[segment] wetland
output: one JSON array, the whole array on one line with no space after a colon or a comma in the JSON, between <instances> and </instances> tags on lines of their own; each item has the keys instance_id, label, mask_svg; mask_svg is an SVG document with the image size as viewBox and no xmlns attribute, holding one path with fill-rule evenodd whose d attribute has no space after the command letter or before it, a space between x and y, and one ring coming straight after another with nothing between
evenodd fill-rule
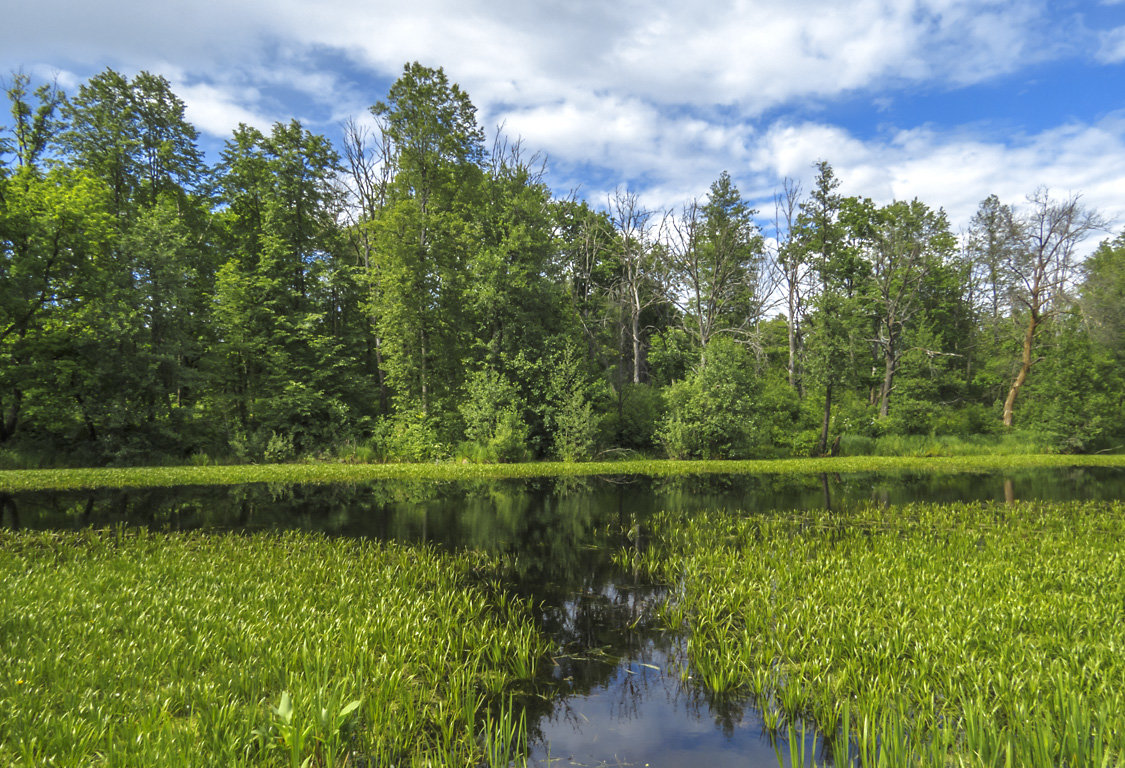
<instances>
[{"instance_id":1,"label":"wetland","mask_svg":"<svg viewBox=\"0 0 1125 768\"><path fill-rule=\"evenodd\" d=\"M11 492L2 496L0 648L8 662L0 673L0 760L16 765L546 765L755 766L826 764L1111 765L1121 761L1125 700L1123 557L1125 474L1120 468L1074 467L975 473L887 473L545 477L522 479L391 479L335 484L288 483Z\"/></svg>"}]
</instances>

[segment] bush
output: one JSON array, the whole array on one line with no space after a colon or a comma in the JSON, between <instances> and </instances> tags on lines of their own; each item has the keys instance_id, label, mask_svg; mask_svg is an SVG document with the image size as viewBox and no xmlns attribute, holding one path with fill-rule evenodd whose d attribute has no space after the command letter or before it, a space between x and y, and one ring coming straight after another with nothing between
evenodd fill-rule
<instances>
[{"instance_id":1,"label":"bush","mask_svg":"<svg viewBox=\"0 0 1125 768\"><path fill-rule=\"evenodd\" d=\"M619 387L616 398L605 403L606 416L601 424L605 442L616 447L640 451L649 451L656 446L656 428L663 416L664 402L661 390L650 385L629 383Z\"/></svg>"},{"instance_id":2,"label":"bush","mask_svg":"<svg viewBox=\"0 0 1125 768\"><path fill-rule=\"evenodd\" d=\"M440 440L436 419L419 411L408 411L376 421L369 446L373 455L383 461L408 462L426 462L438 460L449 455L449 447Z\"/></svg>"},{"instance_id":3,"label":"bush","mask_svg":"<svg viewBox=\"0 0 1125 768\"><path fill-rule=\"evenodd\" d=\"M666 415L656 433L671 459L745 458L751 455L759 438L753 397L755 388L752 372L753 362L745 350L729 339L720 338L712 341L707 348L705 361L687 378L665 389Z\"/></svg>"},{"instance_id":4,"label":"bush","mask_svg":"<svg viewBox=\"0 0 1125 768\"><path fill-rule=\"evenodd\" d=\"M531 458L528 443L530 429L523 415L523 404L514 385L496 370L486 367L471 374L465 386L465 396L460 412L465 422L465 434L467 445L462 447L462 455L486 462L515 462Z\"/></svg>"},{"instance_id":5,"label":"bush","mask_svg":"<svg viewBox=\"0 0 1125 768\"><path fill-rule=\"evenodd\" d=\"M591 400L591 385L582 367L582 358L574 349L568 347L553 360L548 384L549 393L545 419L551 431L552 448L555 455L563 461L577 461L591 458L596 448L599 426L599 421Z\"/></svg>"}]
</instances>

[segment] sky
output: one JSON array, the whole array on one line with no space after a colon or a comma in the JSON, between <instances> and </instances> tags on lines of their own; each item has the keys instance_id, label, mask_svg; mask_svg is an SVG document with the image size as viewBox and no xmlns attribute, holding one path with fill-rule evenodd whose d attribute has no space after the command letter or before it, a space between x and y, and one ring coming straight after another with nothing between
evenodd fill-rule
<instances>
[{"instance_id":1,"label":"sky","mask_svg":"<svg viewBox=\"0 0 1125 768\"><path fill-rule=\"evenodd\" d=\"M787 176L809 188L817 160L831 162L845 194L869 196L879 203L916 198L947 211L955 231L966 228L980 201L991 193L1016 206L1042 186L1058 198L1075 195L1113 221L1115 234L1125 225L1125 0L726 0L710 2L607 0L318 0L316 4L299 0L107 0L91 3L40 0L8 4L0 30L0 73L23 71L39 81L55 78L67 93L107 66L130 75L145 69L170 80L212 161L240 121L262 128L294 118L338 144L344 120L363 119L410 60L442 69L471 96L482 126L545 156L551 189L602 205L615 188L628 188L652 208L674 208L701 196L725 169L766 220L773 217L773 197Z\"/></svg>"}]
</instances>

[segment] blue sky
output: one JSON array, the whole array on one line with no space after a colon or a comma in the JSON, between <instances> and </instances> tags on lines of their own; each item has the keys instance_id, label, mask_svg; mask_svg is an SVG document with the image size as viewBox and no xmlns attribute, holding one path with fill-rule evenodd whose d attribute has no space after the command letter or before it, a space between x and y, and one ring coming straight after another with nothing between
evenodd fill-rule
<instances>
[{"instance_id":1,"label":"blue sky","mask_svg":"<svg viewBox=\"0 0 1125 768\"><path fill-rule=\"evenodd\" d=\"M363 118L409 60L441 67L468 91L487 130L497 127L548 157L548 180L559 195L572 190L597 205L617 186L627 186L653 207L676 207L705 191L724 168L767 217L772 211L771 197L785 176L808 182L818 158L832 162L846 193L870 196L880 202L913 197L946 209L955 228L966 226L978 202L992 192L1014 205L1042 185L1058 196L1074 194L1125 226L1125 0L852 0L737 0L692 6L682 2L435 0L388 3L377 0L201 0L156 4L126 0L80 3L42 0L8 7L0 34L0 69L57 78L67 91L108 65L128 74L144 69L167 76L200 131L211 158L239 121L263 127L294 117L336 141L345 118Z\"/></svg>"}]
</instances>

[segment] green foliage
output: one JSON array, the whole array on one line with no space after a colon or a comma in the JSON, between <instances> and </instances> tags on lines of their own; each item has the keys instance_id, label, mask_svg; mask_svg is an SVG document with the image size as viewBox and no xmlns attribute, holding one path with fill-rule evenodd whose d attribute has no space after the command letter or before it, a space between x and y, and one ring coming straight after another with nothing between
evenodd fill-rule
<instances>
[{"instance_id":1,"label":"green foliage","mask_svg":"<svg viewBox=\"0 0 1125 768\"><path fill-rule=\"evenodd\" d=\"M379 460L397 462L431 462L447 457L450 453L448 444L441 439L436 419L418 411L401 411L392 417L384 417L376 421L370 441L370 445Z\"/></svg>"},{"instance_id":2,"label":"green foliage","mask_svg":"<svg viewBox=\"0 0 1125 768\"><path fill-rule=\"evenodd\" d=\"M469 376L465 386L465 393L460 412L465 424L465 436L471 447L471 451L477 459L485 461L508 462L524 460L529 457L528 440L529 429L523 415L525 407L514 385L496 370L486 367L478 370Z\"/></svg>"},{"instance_id":3,"label":"green foliage","mask_svg":"<svg viewBox=\"0 0 1125 768\"><path fill-rule=\"evenodd\" d=\"M1125 231L1114 239L1102 242L1096 250L1083 264L1084 277L1081 288L1081 307L1089 325L1095 341L1119 361L1125 360Z\"/></svg>"},{"instance_id":4,"label":"green foliage","mask_svg":"<svg viewBox=\"0 0 1125 768\"><path fill-rule=\"evenodd\" d=\"M583 369L583 362L575 350L569 346L552 361L549 379L549 397L548 424L552 434L552 445L556 457L565 462L585 460L591 458L596 447L599 425L591 395L591 386Z\"/></svg>"},{"instance_id":5,"label":"green foliage","mask_svg":"<svg viewBox=\"0 0 1125 768\"><path fill-rule=\"evenodd\" d=\"M666 413L658 432L659 438L671 459L744 458L752 454L758 439L757 410L753 395L757 387L753 371L753 361L743 348L726 337L717 337L704 351L704 361L688 378L672 385L665 391Z\"/></svg>"},{"instance_id":6,"label":"green foliage","mask_svg":"<svg viewBox=\"0 0 1125 768\"><path fill-rule=\"evenodd\" d=\"M1071 244L1101 221L1082 207L1035 197L1030 218L990 197L982 204L959 255L943 212L917 200L877 206L868 198L842 196L830 163L820 161L811 194L799 201L793 190L776 257L794 286L792 316L762 317L768 296L757 295L770 268L755 213L725 172L658 237L655 215L624 190L600 213L583 201L552 199L541 158L498 134L490 153L469 96L440 69L411 63L372 110L374 128L352 132L344 149L346 168L329 142L292 119L262 131L242 124L231 135L215 168L206 168L183 103L161 75L102 71L71 97L16 73L7 88L10 119L0 135L0 459L11 465L174 463L199 454L215 461L285 461L350 453L352 460L436 460L461 443L461 456L491 462L550 456L570 461L624 452L692 457L766 457L831 453L834 437L848 451L913 450L928 440L994 445L1000 404L1014 381L1028 319L1014 269L1030 266L1031 221L1074 213ZM1103 243L1081 269L1082 280L1044 298L1035 327L1034 373L1020 398L1031 446L1069 452L1115 450L1124 446L1121 236ZM791 331L795 377L787 382ZM755 355L730 351L734 337Z\"/></svg>"},{"instance_id":7,"label":"green foliage","mask_svg":"<svg viewBox=\"0 0 1125 768\"><path fill-rule=\"evenodd\" d=\"M656 432L664 411L664 399L660 390L650 385L626 383L617 387L604 402L602 409L606 414L602 423L603 440L606 444L624 449L643 452L652 450L656 445Z\"/></svg>"}]
</instances>

